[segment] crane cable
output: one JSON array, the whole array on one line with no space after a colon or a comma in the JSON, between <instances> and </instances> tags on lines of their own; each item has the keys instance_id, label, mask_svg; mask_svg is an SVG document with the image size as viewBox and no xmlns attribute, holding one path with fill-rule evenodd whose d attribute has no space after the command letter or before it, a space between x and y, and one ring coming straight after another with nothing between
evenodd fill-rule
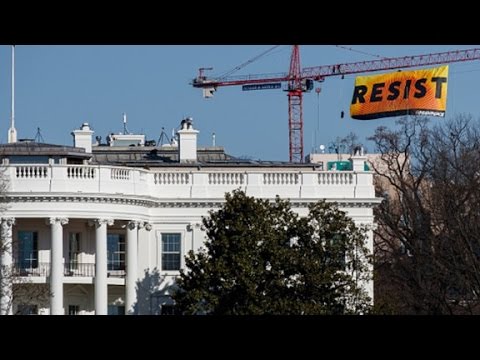
<instances>
[{"instance_id":1,"label":"crane cable","mask_svg":"<svg viewBox=\"0 0 480 360\"><path fill-rule=\"evenodd\" d=\"M450 72L450 73L448 81L450 89L450 93L453 94L455 91L455 84L457 76L456 75L454 71ZM452 112L450 113L455 114L456 112L456 105L454 101L452 101L452 99L456 98L451 96L447 98L447 103L450 99L450 102L445 104L447 105L447 108L449 105L452 110Z\"/></svg>"},{"instance_id":2,"label":"crane cable","mask_svg":"<svg viewBox=\"0 0 480 360\"><path fill-rule=\"evenodd\" d=\"M340 88L340 92L339 101L341 110L340 114L340 118L342 119L344 118L343 101L343 94L344 90L343 88L344 82L341 80L344 80L344 76L343 74L340 80L341 82Z\"/></svg>"},{"instance_id":3,"label":"crane cable","mask_svg":"<svg viewBox=\"0 0 480 360\"><path fill-rule=\"evenodd\" d=\"M336 47L366 55L372 56L377 58L386 59L386 57L385 57L367 52L358 50L348 47L340 45L335 45L335 47ZM340 88L340 94L339 101L341 104L343 97L343 83L342 81ZM340 118L343 119L345 115L345 114L344 110L341 110L340 114ZM342 75L341 80L344 80L344 75ZM343 105L339 107L343 108Z\"/></svg>"},{"instance_id":4,"label":"crane cable","mask_svg":"<svg viewBox=\"0 0 480 360\"><path fill-rule=\"evenodd\" d=\"M354 52L356 52L362 54L371 56L383 59L385 59L387 58L379 55L378 55L362 51L351 48L344 46L340 45L336 45L334 46L340 48Z\"/></svg>"},{"instance_id":5,"label":"crane cable","mask_svg":"<svg viewBox=\"0 0 480 360\"><path fill-rule=\"evenodd\" d=\"M320 127L320 96L321 88L319 87L315 89L317 96L317 122L315 132L315 142L314 147L316 150L316 148L318 144L318 139Z\"/></svg>"},{"instance_id":6,"label":"crane cable","mask_svg":"<svg viewBox=\"0 0 480 360\"><path fill-rule=\"evenodd\" d=\"M281 45L276 45L271 48L254 57L239 65L233 69L223 74L217 78L222 79L245 67L255 61L264 56L275 49L279 47Z\"/></svg>"}]
</instances>

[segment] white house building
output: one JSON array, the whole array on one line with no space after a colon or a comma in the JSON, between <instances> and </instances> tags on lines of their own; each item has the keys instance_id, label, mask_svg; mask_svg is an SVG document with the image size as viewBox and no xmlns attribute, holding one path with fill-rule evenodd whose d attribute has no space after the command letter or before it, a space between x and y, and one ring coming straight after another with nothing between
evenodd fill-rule
<instances>
[{"instance_id":1,"label":"white house building","mask_svg":"<svg viewBox=\"0 0 480 360\"><path fill-rule=\"evenodd\" d=\"M352 171L324 170L316 164L304 164L243 160L226 155L222 147L197 147L197 133L190 119L185 119L178 133L178 144L159 146L145 140L143 135L111 134L104 145L99 138L93 143L93 132L87 123L73 132L74 146L61 146L21 140L0 146L0 156L7 185L1 214L2 264L1 314L167 314L173 310L169 290L184 263L184 257L189 251L198 249L204 241L201 219L224 202L224 194L240 187L250 196L274 200L276 195L290 199L294 210L301 214L307 214L307 205L320 199L338 202L355 222L373 225L373 208L379 201L374 192L372 173L365 170L365 156L358 154L350 158ZM27 288L38 291L38 296L25 297L20 290ZM373 250L372 233L369 233L369 249ZM373 297L373 283L366 286ZM9 281L9 273L13 274L13 280Z\"/></svg>"}]
</instances>

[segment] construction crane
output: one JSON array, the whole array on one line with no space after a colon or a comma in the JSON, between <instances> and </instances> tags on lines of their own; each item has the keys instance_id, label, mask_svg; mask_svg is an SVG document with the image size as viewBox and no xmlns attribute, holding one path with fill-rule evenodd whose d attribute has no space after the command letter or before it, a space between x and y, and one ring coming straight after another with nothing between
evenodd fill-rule
<instances>
[{"instance_id":1,"label":"construction crane","mask_svg":"<svg viewBox=\"0 0 480 360\"><path fill-rule=\"evenodd\" d=\"M283 89L287 92L289 108L289 162L303 162L304 158L303 133L303 93L312 91L315 81L322 82L329 76L340 76L352 74L413 67L428 65L467 61L480 59L480 48L419 55L389 58L383 58L378 60L309 67L301 69L300 60L300 50L299 45L292 45L289 73L279 73L261 74L237 76L207 77L204 72L213 68L200 68L198 76L190 83L194 87L203 89L203 96L210 99L218 87L227 86L243 85L243 90L274 89L281 88L283 82Z\"/></svg>"}]
</instances>

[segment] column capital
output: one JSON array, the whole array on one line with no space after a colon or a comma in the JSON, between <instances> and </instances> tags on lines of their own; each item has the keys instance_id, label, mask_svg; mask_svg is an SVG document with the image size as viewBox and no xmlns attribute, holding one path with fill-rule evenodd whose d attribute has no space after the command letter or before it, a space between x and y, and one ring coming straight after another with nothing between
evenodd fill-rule
<instances>
[{"instance_id":1,"label":"column capital","mask_svg":"<svg viewBox=\"0 0 480 360\"><path fill-rule=\"evenodd\" d=\"M141 224L141 222L132 220L127 223L127 228L131 230L133 230L137 228L137 227L140 228Z\"/></svg>"},{"instance_id":2,"label":"column capital","mask_svg":"<svg viewBox=\"0 0 480 360\"><path fill-rule=\"evenodd\" d=\"M11 226L15 224L16 219L13 217L1 217L1 224L4 225Z\"/></svg>"},{"instance_id":3,"label":"column capital","mask_svg":"<svg viewBox=\"0 0 480 360\"><path fill-rule=\"evenodd\" d=\"M99 227L104 224L111 226L114 224L114 219L108 218L97 218L99 219L94 219L88 220L89 227L90 226L92 226Z\"/></svg>"},{"instance_id":4,"label":"column capital","mask_svg":"<svg viewBox=\"0 0 480 360\"><path fill-rule=\"evenodd\" d=\"M59 224L63 226L68 224L69 220L68 218L64 217L51 217L46 219L46 224L49 225Z\"/></svg>"},{"instance_id":5,"label":"column capital","mask_svg":"<svg viewBox=\"0 0 480 360\"><path fill-rule=\"evenodd\" d=\"M187 231L193 231L195 229L200 229L204 230L202 224L202 223L197 222L193 222L189 224L187 224Z\"/></svg>"},{"instance_id":6,"label":"column capital","mask_svg":"<svg viewBox=\"0 0 480 360\"><path fill-rule=\"evenodd\" d=\"M140 229L144 228L146 231L150 231L152 230L152 226L151 223L147 222L141 222L139 226L139 230Z\"/></svg>"}]
</instances>

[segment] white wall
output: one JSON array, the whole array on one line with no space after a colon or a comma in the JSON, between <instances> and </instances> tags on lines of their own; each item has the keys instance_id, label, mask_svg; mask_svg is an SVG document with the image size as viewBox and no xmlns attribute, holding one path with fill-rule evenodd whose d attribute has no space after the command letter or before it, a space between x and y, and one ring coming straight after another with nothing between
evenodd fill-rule
<instances>
[{"instance_id":1,"label":"white wall","mask_svg":"<svg viewBox=\"0 0 480 360\"><path fill-rule=\"evenodd\" d=\"M130 220L149 222L152 226L151 232L140 228L138 240L138 275L141 280L146 271L150 274L156 267L166 279L156 290L165 290L179 272L161 272L161 232L181 233L182 239L182 255L197 249L203 244L206 235L200 228L202 216L208 216L209 210L218 208L222 204L225 192L241 187L253 196L272 199L277 195L303 205L293 208L301 215L308 214L307 204L325 198L330 201L337 201L354 221L366 224L373 224L373 206L380 201L374 195L372 174L368 172L322 172L308 169L298 170L276 169L233 171L227 169L156 172L114 167L102 167L50 165L43 170L32 170L33 166L22 166L20 170L15 166L8 166L11 183L9 195L13 198L3 216L16 217L13 233L15 241L19 230L39 231L39 262L49 263L50 259L50 226L46 225L45 218L62 216L69 218L69 223L63 227L64 259L68 259L68 232L78 232L82 233L82 251L79 262L95 263L95 233L93 227L88 226L88 221L97 218L114 218L115 224L107 231L125 233L124 225ZM93 278L64 277L64 302L65 312L71 302L81 302L83 314L93 313ZM109 304L123 304L125 296L124 279L109 278ZM50 280L38 278L33 282L44 283ZM367 285L373 297L373 283ZM373 240L369 238L369 247L373 251Z\"/></svg>"}]
</instances>

